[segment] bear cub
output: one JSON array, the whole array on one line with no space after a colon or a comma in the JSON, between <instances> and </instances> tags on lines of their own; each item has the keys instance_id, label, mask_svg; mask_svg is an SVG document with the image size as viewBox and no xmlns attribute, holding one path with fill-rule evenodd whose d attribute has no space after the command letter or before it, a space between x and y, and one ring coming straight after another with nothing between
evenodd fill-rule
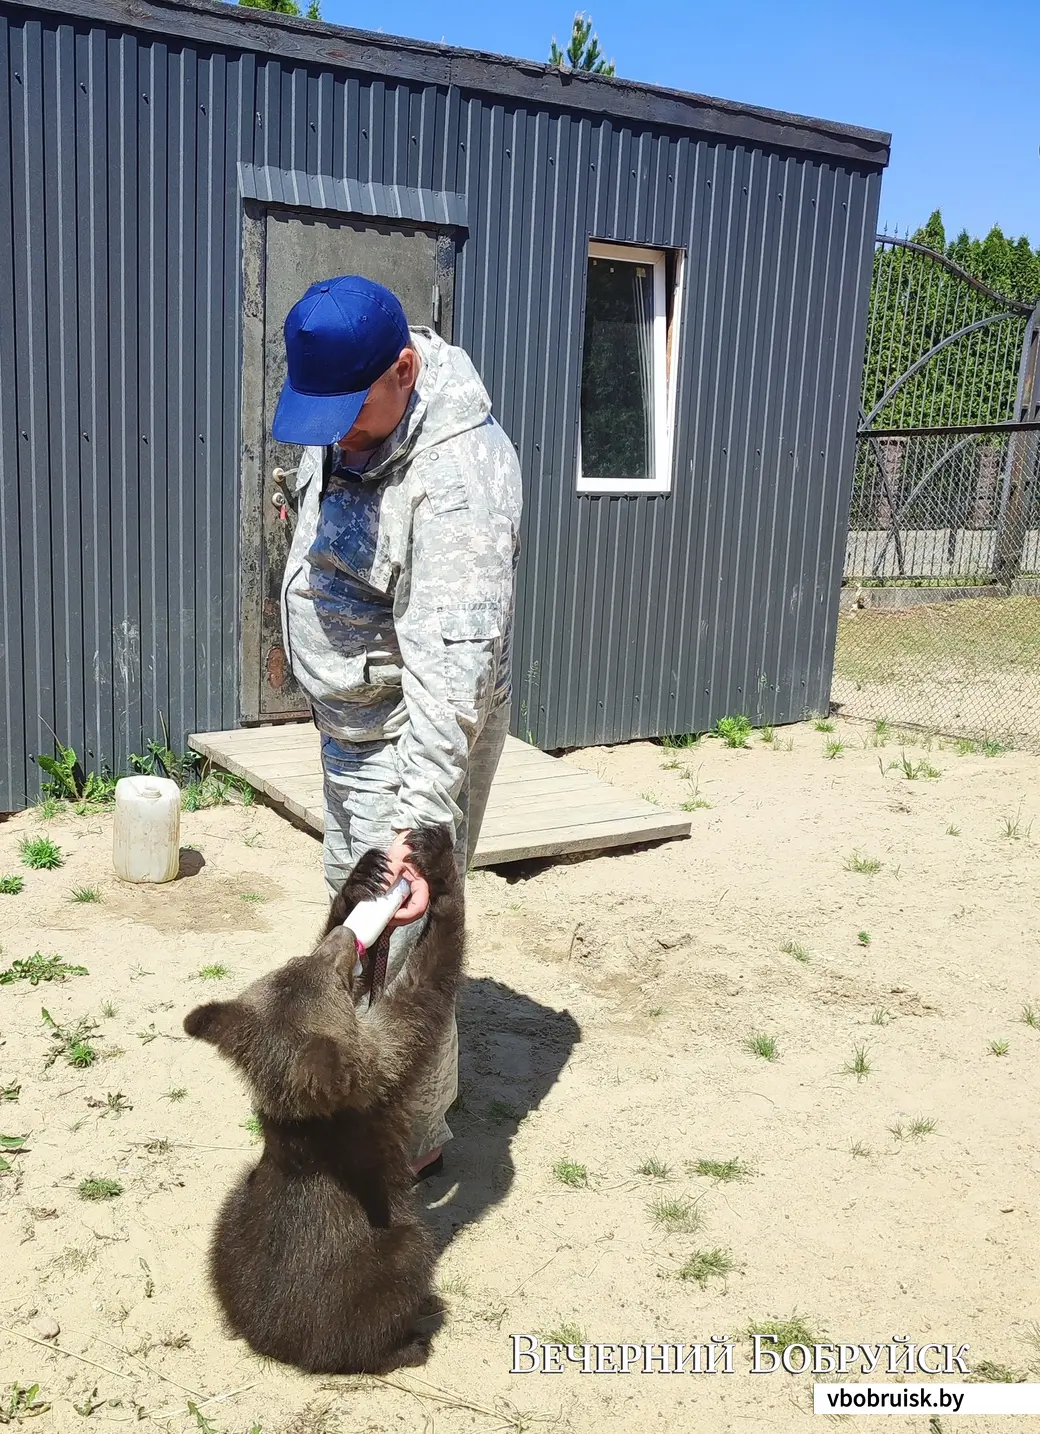
<instances>
[{"instance_id":1,"label":"bear cub","mask_svg":"<svg viewBox=\"0 0 1040 1434\"><path fill-rule=\"evenodd\" d=\"M413 861L430 885L429 917L404 971L386 993L365 1008L353 934L339 922L358 901L381 894L389 886L384 853L372 849L360 859L333 908L328 930L315 949L254 982L237 999L198 1006L183 1021L187 1034L211 1043L242 1072L250 1089L265 1141L260 1162L241 1177L222 1205L210 1249L209 1274L230 1329L258 1353L315 1373L380 1373L425 1362L442 1310L432 1291L433 1243L416 1210L408 1156L417 1087L450 1021L460 973L464 934L463 893L447 828L430 826L410 833Z\"/></svg>"}]
</instances>

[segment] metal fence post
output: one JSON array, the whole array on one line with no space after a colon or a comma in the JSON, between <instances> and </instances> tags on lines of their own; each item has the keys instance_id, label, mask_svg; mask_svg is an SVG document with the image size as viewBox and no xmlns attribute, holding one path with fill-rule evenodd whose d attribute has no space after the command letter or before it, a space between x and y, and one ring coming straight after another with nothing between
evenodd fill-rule
<instances>
[{"instance_id":1,"label":"metal fence post","mask_svg":"<svg viewBox=\"0 0 1040 1434\"><path fill-rule=\"evenodd\" d=\"M1033 497L1036 487L1040 454L1040 438L1036 432L1029 431L1011 435L1003 478L994 559L994 579L1003 586L1010 586L1021 572ZM1040 303L1038 303L1028 323L1024 340L1017 392L1015 417L1017 422L1033 422L1040 418Z\"/></svg>"}]
</instances>

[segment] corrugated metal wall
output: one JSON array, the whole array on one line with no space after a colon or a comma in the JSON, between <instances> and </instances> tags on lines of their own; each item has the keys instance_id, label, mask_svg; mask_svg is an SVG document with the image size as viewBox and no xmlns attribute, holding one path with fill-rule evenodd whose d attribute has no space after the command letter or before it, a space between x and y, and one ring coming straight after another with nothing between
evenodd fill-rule
<instances>
[{"instance_id":1,"label":"corrugated metal wall","mask_svg":"<svg viewBox=\"0 0 1040 1434\"><path fill-rule=\"evenodd\" d=\"M454 338L471 352L524 464L527 502L516 650L514 731L549 747L703 728L730 710L780 722L826 703L851 471L850 451L881 165L817 156L468 92L448 83L382 78L0 3L0 810L20 807L38 788L28 754L50 750L49 725L96 761L121 766L167 716L173 738L238 721L239 418L241 359L239 162L466 195L469 227L459 255ZM687 248L673 493L665 497L577 497L574 479L585 257L588 236Z\"/></svg>"}]
</instances>

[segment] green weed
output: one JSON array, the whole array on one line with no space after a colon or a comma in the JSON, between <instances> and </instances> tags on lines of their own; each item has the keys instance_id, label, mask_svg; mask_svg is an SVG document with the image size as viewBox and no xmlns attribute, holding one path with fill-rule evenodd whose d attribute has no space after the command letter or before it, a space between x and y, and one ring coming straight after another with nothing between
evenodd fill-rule
<instances>
[{"instance_id":1,"label":"green weed","mask_svg":"<svg viewBox=\"0 0 1040 1434\"><path fill-rule=\"evenodd\" d=\"M879 859L866 857L863 853L858 850L853 852L843 865L847 871L863 874L875 874L882 869L883 864Z\"/></svg>"},{"instance_id":2,"label":"green weed","mask_svg":"<svg viewBox=\"0 0 1040 1434\"><path fill-rule=\"evenodd\" d=\"M1024 1023L1031 1028L1035 1030L1040 1030L1040 1015L1031 1004L1023 1006L1020 1019Z\"/></svg>"},{"instance_id":3,"label":"green weed","mask_svg":"<svg viewBox=\"0 0 1040 1434\"><path fill-rule=\"evenodd\" d=\"M89 887L79 887L73 889L70 894L70 899L76 903L99 903L102 899L101 894L97 888Z\"/></svg>"},{"instance_id":4,"label":"green weed","mask_svg":"<svg viewBox=\"0 0 1040 1434\"><path fill-rule=\"evenodd\" d=\"M24 838L19 846L21 860L24 865L35 870L52 870L63 866L63 857L59 847L49 837L40 836L35 838Z\"/></svg>"},{"instance_id":5,"label":"green weed","mask_svg":"<svg viewBox=\"0 0 1040 1434\"><path fill-rule=\"evenodd\" d=\"M709 1249L695 1251L678 1271L677 1277L682 1280L692 1280L703 1288L711 1278L724 1279L736 1268L736 1263L729 1251L717 1246Z\"/></svg>"},{"instance_id":6,"label":"green weed","mask_svg":"<svg viewBox=\"0 0 1040 1434\"><path fill-rule=\"evenodd\" d=\"M7 895L16 895L21 893L24 888L24 879L18 875L5 875L0 878L0 894Z\"/></svg>"},{"instance_id":7,"label":"green weed","mask_svg":"<svg viewBox=\"0 0 1040 1434\"><path fill-rule=\"evenodd\" d=\"M217 980L226 978L231 974L230 970L227 966L220 963L214 963L201 968L197 974L198 979L211 980Z\"/></svg>"},{"instance_id":8,"label":"green weed","mask_svg":"<svg viewBox=\"0 0 1040 1434\"><path fill-rule=\"evenodd\" d=\"M748 737L752 730L750 721L744 714L719 718L712 733L728 747L735 749L748 747Z\"/></svg>"},{"instance_id":9,"label":"green weed","mask_svg":"<svg viewBox=\"0 0 1040 1434\"><path fill-rule=\"evenodd\" d=\"M92 1176L83 1179L77 1188L81 1198L90 1201L100 1201L120 1197L123 1192L123 1187L116 1181L102 1177Z\"/></svg>"},{"instance_id":10,"label":"green weed","mask_svg":"<svg viewBox=\"0 0 1040 1434\"><path fill-rule=\"evenodd\" d=\"M660 740L660 745L666 750L687 750L698 746L701 741L701 734L689 733L685 734L676 734L664 736Z\"/></svg>"},{"instance_id":11,"label":"green weed","mask_svg":"<svg viewBox=\"0 0 1040 1434\"><path fill-rule=\"evenodd\" d=\"M850 1154L855 1157L864 1158L869 1158L873 1155L871 1149L861 1142L857 1141L850 1146Z\"/></svg>"},{"instance_id":12,"label":"green weed","mask_svg":"<svg viewBox=\"0 0 1040 1434\"><path fill-rule=\"evenodd\" d=\"M1021 826L1021 806L1014 818L1005 817L1001 835L1009 839L1019 839L1023 834ZM1024 835L1027 837L1031 834L1032 822L1026 827Z\"/></svg>"},{"instance_id":13,"label":"green weed","mask_svg":"<svg viewBox=\"0 0 1040 1434\"><path fill-rule=\"evenodd\" d=\"M187 1088L172 1088L165 1093L165 1097L172 1102L178 1102L186 1098L188 1093Z\"/></svg>"},{"instance_id":14,"label":"green weed","mask_svg":"<svg viewBox=\"0 0 1040 1434\"><path fill-rule=\"evenodd\" d=\"M844 753L845 749L844 743L839 740L830 740L825 745L824 753L826 758L833 760L840 756Z\"/></svg>"},{"instance_id":15,"label":"green weed","mask_svg":"<svg viewBox=\"0 0 1040 1434\"><path fill-rule=\"evenodd\" d=\"M52 757L41 755L36 758L37 765L48 774L49 780L41 784L46 806L52 802L56 808L58 802L79 802L96 806L109 804L114 801L115 779L104 767L101 773L85 773L74 749L56 743L56 756ZM55 815L57 810L50 810L45 815Z\"/></svg>"},{"instance_id":16,"label":"green weed","mask_svg":"<svg viewBox=\"0 0 1040 1434\"><path fill-rule=\"evenodd\" d=\"M45 1067L49 1067L62 1057L73 1067L79 1069L87 1068L97 1060L98 1054L87 1038L97 1030L97 1023L87 1017L83 1017L73 1025L63 1026L54 1021L49 1012L44 1008L41 1013L44 1023L49 1029L52 1040L51 1050L45 1060Z\"/></svg>"},{"instance_id":17,"label":"green weed","mask_svg":"<svg viewBox=\"0 0 1040 1434\"><path fill-rule=\"evenodd\" d=\"M672 1168L654 1156L643 1161L636 1169L636 1173L648 1177L664 1180L670 1178Z\"/></svg>"},{"instance_id":18,"label":"green weed","mask_svg":"<svg viewBox=\"0 0 1040 1434\"><path fill-rule=\"evenodd\" d=\"M65 962L59 955L45 957L39 952L35 952L31 957L13 962L11 967L0 973L0 985L11 984L20 980L27 980L35 987L43 981L64 981L68 976L89 974L87 968Z\"/></svg>"},{"instance_id":19,"label":"green weed","mask_svg":"<svg viewBox=\"0 0 1040 1434\"><path fill-rule=\"evenodd\" d=\"M824 718L817 718L813 724L814 730L823 733L829 733L834 731L834 723Z\"/></svg>"},{"instance_id":20,"label":"green weed","mask_svg":"<svg viewBox=\"0 0 1040 1434\"><path fill-rule=\"evenodd\" d=\"M961 832L960 827L955 827L952 821L946 829L946 836L960 836Z\"/></svg>"},{"instance_id":21,"label":"green weed","mask_svg":"<svg viewBox=\"0 0 1040 1434\"><path fill-rule=\"evenodd\" d=\"M258 1116L254 1113L247 1118L242 1124L242 1128L245 1129L250 1136L251 1141L255 1143L259 1142L263 1137L262 1127Z\"/></svg>"},{"instance_id":22,"label":"green weed","mask_svg":"<svg viewBox=\"0 0 1040 1434\"><path fill-rule=\"evenodd\" d=\"M723 1161L703 1158L687 1164L688 1173L713 1179L720 1182L738 1181L748 1178L754 1174L753 1168L742 1161L736 1158Z\"/></svg>"},{"instance_id":23,"label":"green weed","mask_svg":"<svg viewBox=\"0 0 1040 1434\"><path fill-rule=\"evenodd\" d=\"M588 1172L585 1166L567 1159L562 1159L553 1166L553 1173L557 1180L572 1188L579 1188L588 1185Z\"/></svg>"},{"instance_id":24,"label":"green weed","mask_svg":"<svg viewBox=\"0 0 1040 1434\"><path fill-rule=\"evenodd\" d=\"M10 1388L10 1393L0 1397L0 1424L8 1424L41 1415L51 1408L50 1404L37 1398L40 1388L38 1383L27 1387L14 1383Z\"/></svg>"},{"instance_id":25,"label":"green weed","mask_svg":"<svg viewBox=\"0 0 1040 1434\"><path fill-rule=\"evenodd\" d=\"M756 1335L771 1337L774 1342L769 1347L782 1354L789 1347L796 1344L813 1345L820 1342L820 1334L812 1330L801 1315L795 1311L786 1319L773 1319L754 1322L746 1329L746 1335L749 1339Z\"/></svg>"},{"instance_id":26,"label":"green weed","mask_svg":"<svg viewBox=\"0 0 1040 1434\"><path fill-rule=\"evenodd\" d=\"M544 1338L546 1342L559 1345L583 1345L586 1341L586 1333L578 1324L565 1322L551 1331L547 1332Z\"/></svg>"},{"instance_id":27,"label":"green weed","mask_svg":"<svg viewBox=\"0 0 1040 1434\"><path fill-rule=\"evenodd\" d=\"M871 1024L879 1026L885 1026L890 1023L893 1018L890 1012L885 1008L878 1008L872 1013L871 1020Z\"/></svg>"},{"instance_id":28,"label":"green weed","mask_svg":"<svg viewBox=\"0 0 1040 1434\"><path fill-rule=\"evenodd\" d=\"M860 946L867 947L870 945L871 939L870 935L867 931L863 930L857 933L857 940Z\"/></svg>"},{"instance_id":29,"label":"green weed","mask_svg":"<svg viewBox=\"0 0 1040 1434\"><path fill-rule=\"evenodd\" d=\"M810 956L806 948L800 944L793 941L787 941L780 946L780 951L791 956L799 962L806 963L810 962Z\"/></svg>"},{"instance_id":30,"label":"green weed","mask_svg":"<svg viewBox=\"0 0 1040 1434\"><path fill-rule=\"evenodd\" d=\"M0 1101L7 1102L15 1102L19 1100L21 1091L21 1084L13 1083L4 1087L0 1087Z\"/></svg>"},{"instance_id":31,"label":"green weed","mask_svg":"<svg viewBox=\"0 0 1040 1434\"><path fill-rule=\"evenodd\" d=\"M996 1056L1006 1056L1009 1051L1009 1042L1005 1040L995 1040L990 1043L989 1048L990 1053Z\"/></svg>"}]
</instances>

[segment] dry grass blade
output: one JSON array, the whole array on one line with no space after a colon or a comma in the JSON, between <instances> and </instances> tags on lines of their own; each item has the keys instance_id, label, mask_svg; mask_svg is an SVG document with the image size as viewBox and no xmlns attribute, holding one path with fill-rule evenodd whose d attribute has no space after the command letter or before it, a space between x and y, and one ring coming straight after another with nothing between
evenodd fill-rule
<instances>
[{"instance_id":1,"label":"dry grass blade","mask_svg":"<svg viewBox=\"0 0 1040 1434\"><path fill-rule=\"evenodd\" d=\"M528 1413L520 1410L509 1401L500 1396L495 1399L493 1407L477 1404L451 1392L440 1389L412 1376L423 1388L417 1390L386 1376L374 1376L375 1382L411 1395L419 1399L428 1399L444 1407L472 1412L497 1421L496 1428L520 1434L532 1423L553 1423L558 1422L552 1416Z\"/></svg>"}]
</instances>

